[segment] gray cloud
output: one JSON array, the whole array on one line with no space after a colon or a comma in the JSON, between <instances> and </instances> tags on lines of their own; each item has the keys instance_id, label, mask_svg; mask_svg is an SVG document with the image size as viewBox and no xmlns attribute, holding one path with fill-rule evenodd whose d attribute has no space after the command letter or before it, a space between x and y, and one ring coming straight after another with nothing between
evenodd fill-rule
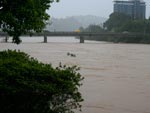
<instances>
[{"instance_id":1,"label":"gray cloud","mask_svg":"<svg viewBox=\"0 0 150 113\"><path fill-rule=\"evenodd\" d=\"M54 3L52 4L50 9L48 11L49 14L54 17L62 18L67 16L82 15L94 15L103 17L107 17L108 19L109 15L113 12L113 0L60 0L60 2L58 3ZM147 7L146 12L147 17L149 17L150 15L150 0L145 0L147 6L145 7Z\"/></svg>"}]
</instances>

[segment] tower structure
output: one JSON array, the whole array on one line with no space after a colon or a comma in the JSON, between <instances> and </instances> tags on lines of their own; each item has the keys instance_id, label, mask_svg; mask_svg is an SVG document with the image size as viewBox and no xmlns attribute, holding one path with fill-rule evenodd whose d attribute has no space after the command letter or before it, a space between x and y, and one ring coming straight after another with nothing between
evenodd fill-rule
<instances>
[{"instance_id":1,"label":"tower structure","mask_svg":"<svg viewBox=\"0 0 150 113\"><path fill-rule=\"evenodd\" d=\"M126 1L116 0L114 2L114 12L121 13L131 16L133 19L145 19L146 7L146 5L144 1L142 0L130 0Z\"/></svg>"}]
</instances>

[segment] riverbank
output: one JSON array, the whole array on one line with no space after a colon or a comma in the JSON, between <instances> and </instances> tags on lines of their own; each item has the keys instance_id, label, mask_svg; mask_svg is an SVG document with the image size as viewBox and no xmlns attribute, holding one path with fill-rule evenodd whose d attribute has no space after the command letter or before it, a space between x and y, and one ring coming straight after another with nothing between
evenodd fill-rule
<instances>
[{"instance_id":1,"label":"riverbank","mask_svg":"<svg viewBox=\"0 0 150 113\"><path fill-rule=\"evenodd\" d=\"M106 37L101 36L103 37L99 36L91 37L85 37L85 39L99 41L104 41L116 43L128 43L143 44L150 44L150 35L148 34L146 35L134 37L112 37L114 36Z\"/></svg>"},{"instance_id":2,"label":"riverbank","mask_svg":"<svg viewBox=\"0 0 150 113\"><path fill-rule=\"evenodd\" d=\"M117 44L102 42L87 42L83 44L79 44L78 39L77 42L58 42L40 43L34 42L27 43L29 42L24 42L19 45L14 44L10 43L0 43L0 50L13 49L18 49L27 53L41 61L45 63L50 63L54 66L58 66L60 62L67 65L77 65L81 68L80 72L85 78L83 85L80 89L82 93L85 100L83 103L83 109L81 113L148 113L150 112L150 82L150 59L149 61L150 55L150 46L142 44ZM76 57L71 57L67 55L68 52L72 53L76 55ZM78 111L75 113L80 113Z\"/></svg>"}]
</instances>

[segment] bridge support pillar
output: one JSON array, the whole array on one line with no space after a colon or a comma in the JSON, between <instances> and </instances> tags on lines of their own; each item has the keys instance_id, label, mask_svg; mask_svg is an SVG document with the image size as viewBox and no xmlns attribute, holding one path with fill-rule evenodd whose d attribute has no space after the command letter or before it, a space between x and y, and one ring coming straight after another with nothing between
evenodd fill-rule
<instances>
[{"instance_id":1,"label":"bridge support pillar","mask_svg":"<svg viewBox=\"0 0 150 113\"><path fill-rule=\"evenodd\" d=\"M6 44L8 41L8 36L6 36L4 40L5 40Z\"/></svg>"},{"instance_id":2,"label":"bridge support pillar","mask_svg":"<svg viewBox=\"0 0 150 113\"><path fill-rule=\"evenodd\" d=\"M44 35L44 43L47 43L47 37L48 36Z\"/></svg>"},{"instance_id":3,"label":"bridge support pillar","mask_svg":"<svg viewBox=\"0 0 150 113\"><path fill-rule=\"evenodd\" d=\"M84 37L82 36L80 36L80 43L84 43Z\"/></svg>"}]
</instances>

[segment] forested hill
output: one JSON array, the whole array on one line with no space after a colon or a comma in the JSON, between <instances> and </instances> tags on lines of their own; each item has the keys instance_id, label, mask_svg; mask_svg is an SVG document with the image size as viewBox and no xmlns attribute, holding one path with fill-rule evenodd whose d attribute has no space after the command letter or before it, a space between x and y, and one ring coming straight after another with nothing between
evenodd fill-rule
<instances>
[{"instance_id":1,"label":"forested hill","mask_svg":"<svg viewBox=\"0 0 150 113\"><path fill-rule=\"evenodd\" d=\"M84 27L84 28L92 24L97 25L102 25L102 23L103 23L108 19L106 18L95 16L88 15L86 16L75 16L63 18L58 18L60 19L56 18L51 18L50 22L49 23L51 24L47 25L47 28L46 29L50 31L74 31L80 28L80 27Z\"/></svg>"}]
</instances>

